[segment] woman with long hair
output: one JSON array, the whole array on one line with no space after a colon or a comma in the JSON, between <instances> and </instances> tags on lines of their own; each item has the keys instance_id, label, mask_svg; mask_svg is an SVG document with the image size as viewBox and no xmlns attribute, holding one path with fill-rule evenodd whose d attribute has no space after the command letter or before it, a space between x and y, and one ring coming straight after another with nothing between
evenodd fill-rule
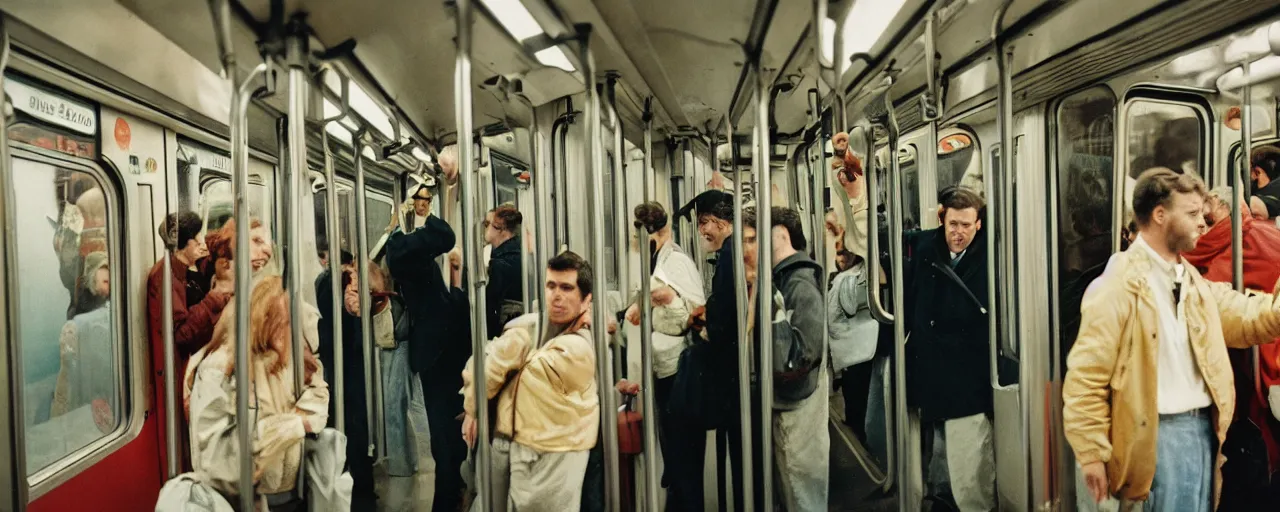
<instances>
[{"instance_id":1,"label":"woman with long hair","mask_svg":"<svg viewBox=\"0 0 1280 512\"><path fill-rule=\"evenodd\" d=\"M260 509L265 507L265 496L294 490L304 452L303 443L306 435L321 432L327 422L329 394L321 366L313 354L316 348L314 323L315 313L305 311L299 316L311 326L304 348L304 388L297 394L294 388L291 328L288 295L282 287L280 276L269 276L262 279L253 289L250 302L249 353L250 419L236 419L235 337L236 311L229 307L219 320L210 343L193 357L184 380L184 398L189 410L193 468L202 480L228 497L237 496L239 491L239 450L236 432L238 426L252 428L254 481Z\"/></svg>"}]
</instances>

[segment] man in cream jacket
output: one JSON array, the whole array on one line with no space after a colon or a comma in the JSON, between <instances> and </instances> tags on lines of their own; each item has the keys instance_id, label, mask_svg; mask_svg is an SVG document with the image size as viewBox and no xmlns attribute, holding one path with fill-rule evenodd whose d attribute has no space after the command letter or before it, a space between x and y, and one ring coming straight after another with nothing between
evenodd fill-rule
<instances>
[{"instance_id":1,"label":"man in cream jacket","mask_svg":"<svg viewBox=\"0 0 1280 512\"><path fill-rule=\"evenodd\" d=\"M1274 295L1237 293L1229 284L1208 282L1179 254L1194 249L1204 226L1203 207L1205 187L1197 176L1154 168L1141 175L1134 189L1133 203L1139 234L1130 249L1112 256L1104 273L1091 284L1082 301L1080 332L1068 358L1063 390L1065 433L1082 471L1077 494L1081 506L1118 499L1125 508L1140 502L1144 511L1208 512L1216 508L1221 487L1222 445L1234 414L1235 398L1232 369L1226 349L1268 343L1280 334L1280 303Z\"/></svg>"},{"instance_id":2,"label":"man in cream jacket","mask_svg":"<svg viewBox=\"0 0 1280 512\"><path fill-rule=\"evenodd\" d=\"M540 338L534 339L538 313L528 314L511 321L501 336L489 342L485 350L485 388L489 399L497 398L491 456L493 464L492 501L493 510L546 511L562 512L579 510L589 450L597 443L600 415L595 372L595 353L589 328L592 293L592 268L580 255L567 251L548 261L545 286L548 325ZM471 359L463 372L464 418L462 434L471 447L476 441L476 408L488 405L475 403Z\"/></svg>"}]
</instances>

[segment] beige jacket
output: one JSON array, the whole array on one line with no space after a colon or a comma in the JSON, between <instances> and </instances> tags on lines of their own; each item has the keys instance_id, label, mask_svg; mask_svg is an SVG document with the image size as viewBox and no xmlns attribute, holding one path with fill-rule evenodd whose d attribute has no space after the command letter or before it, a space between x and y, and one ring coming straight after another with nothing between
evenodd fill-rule
<instances>
[{"instance_id":1,"label":"beige jacket","mask_svg":"<svg viewBox=\"0 0 1280 512\"><path fill-rule=\"evenodd\" d=\"M273 376L267 372L277 355L273 351L264 357L251 355L251 386L254 392L250 397L254 444L253 450L256 490L257 494L274 494L294 489L303 454L303 443L307 430L318 432L324 428L328 419L329 390L321 368L312 374L299 398L295 400L292 361L286 361L283 370ZM184 385L190 409L190 439L193 469L207 483L221 492L231 495L239 495L239 447L237 432L235 376L226 374L228 366L234 358L234 343L226 342L210 354L203 349L194 355L188 367Z\"/></svg>"},{"instance_id":2,"label":"beige jacket","mask_svg":"<svg viewBox=\"0 0 1280 512\"><path fill-rule=\"evenodd\" d=\"M596 444L600 419L599 403L595 373L596 357L589 330L585 326L571 329L537 346L533 343L538 313L524 315L508 323L502 335L487 344L485 351L486 392L489 400L498 395L497 414L495 421L496 434L543 453L588 450ZM475 417L475 404L472 377L473 358L467 362L463 375L464 409L468 415Z\"/></svg>"},{"instance_id":3,"label":"beige jacket","mask_svg":"<svg viewBox=\"0 0 1280 512\"><path fill-rule=\"evenodd\" d=\"M1148 255L1133 250L1113 255L1104 273L1091 284L1082 299L1080 332L1067 360L1068 369L1063 384L1065 435L1081 465L1099 461L1105 462L1111 493L1125 500L1145 500L1150 492L1156 465L1158 416L1157 401L1157 309L1154 293L1146 277L1154 263ZM1280 336L1280 302L1272 295L1246 295L1235 292L1228 284L1208 282L1185 259L1182 263L1191 282L1184 295L1185 313L1194 360L1206 383L1215 408L1214 425L1220 448L1234 413L1233 373L1226 349L1266 343ZM1220 449L1216 458L1214 502L1218 501L1221 485L1221 469L1225 459Z\"/></svg>"}]
</instances>

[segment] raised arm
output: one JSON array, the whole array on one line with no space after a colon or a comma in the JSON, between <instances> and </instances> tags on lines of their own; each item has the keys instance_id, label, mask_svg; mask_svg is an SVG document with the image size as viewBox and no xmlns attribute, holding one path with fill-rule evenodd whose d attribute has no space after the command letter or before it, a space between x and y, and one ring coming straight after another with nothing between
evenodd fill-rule
<instances>
[{"instance_id":1,"label":"raised arm","mask_svg":"<svg viewBox=\"0 0 1280 512\"><path fill-rule=\"evenodd\" d=\"M433 259L446 253L454 247L455 241L455 235L448 223L436 216L432 215L427 218L423 227L410 233L398 232L391 234L386 243L386 252L388 263L393 267L402 264L411 265L419 262L424 259Z\"/></svg>"},{"instance_id":2,"label":"raised arm","mask_svg":"<svg viewBox=\"0 0 1280 512\"><path fill-rule=\"evenodd\" d=\"M1105 276L1094 282L1086 292L1082 302L1080 331L1067 359L1068 368L1063 385L1063 418L1065 435L1081 465L1110 461L1112 448L1110 440L1111 415L1110 398L1111 382L1124 329L1123 319L1128 317L1128 305L1109 299L1113 293L1120 293L1120 283L1101 282Z\"/></svg>"},{"instance_id":3,"label":"raised arm","mask_svg":"<svg viewBox=\"0 0 1280 512\"><path fill-rule=\"evenodd\" d=\"M1208 287L1217 304L1221 320L1223 336L1227 346L1233 348L1243 348L1268 343L1280 336L1280 302L1275 294L1252 292L1245 294L1237 292L1227 283L1208 282Z\"/></svg>"}]
</instances>

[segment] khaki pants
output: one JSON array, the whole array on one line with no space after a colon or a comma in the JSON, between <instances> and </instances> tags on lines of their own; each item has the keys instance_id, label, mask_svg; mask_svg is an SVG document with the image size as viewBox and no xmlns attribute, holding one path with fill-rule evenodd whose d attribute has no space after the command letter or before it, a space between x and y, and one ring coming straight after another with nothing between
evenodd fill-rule
<instances>
[{"instance_id":1,"label":"khaki pants","mask_svg":"<svg viewBox=\"0 0 1280 512\"><path fill-rule=\"evenodd\" d=\"M491 450L493 478L491 489L493 512L579 512L584 477L589 455L588 451L553 453L541 453L529 447L503 439L494 439ZM480 504L478 499L473 503L472 511L480 511Z\"/></svg>"}]
</instances>

